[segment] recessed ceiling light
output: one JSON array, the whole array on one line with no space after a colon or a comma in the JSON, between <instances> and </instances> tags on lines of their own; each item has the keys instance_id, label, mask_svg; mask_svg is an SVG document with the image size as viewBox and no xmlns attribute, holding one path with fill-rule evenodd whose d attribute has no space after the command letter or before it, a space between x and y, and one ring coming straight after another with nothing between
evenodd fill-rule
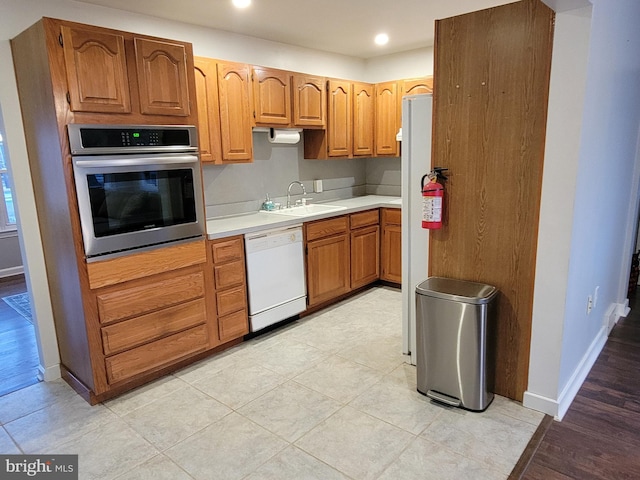
<instances>
[{"instance_id":1,"label":"recessed ceiling light","mask_svg":"<svg viewBox=\"0 0 640 480\"><path fill-rule=\"evenodd\" d=\"M251 0L232 0L233 5L237 8L245 8L249 6L251 4Z\"/></svg>"},{"instance_id":2,"label":"recessed ceiling light","mask_svg":"<svg viewBox=\"0 0 640 480\"><path fill-rule=\"evenodd\" d=\"M385 33L381 33L377 35L376 36L374 40L377 45L385 45L388 43L389 39L388 35Z\"/></svg>"}]
</instances>

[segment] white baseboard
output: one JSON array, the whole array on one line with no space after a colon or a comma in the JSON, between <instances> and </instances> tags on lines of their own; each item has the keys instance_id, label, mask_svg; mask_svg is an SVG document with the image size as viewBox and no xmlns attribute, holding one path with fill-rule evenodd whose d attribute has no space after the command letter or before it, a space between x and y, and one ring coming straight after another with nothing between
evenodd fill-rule
<instances>
[{"instance_id":1,"label":"white baseboard","mask_svg":"<svg viewBox=\"0 0 640 480\"><path fill-rule=\"evenodd\" d=\"M582 359L580 363L560 394L558 399L549 398L529 391L525 392L523 398L523 406L534 409L552 416L558 421L562 420L603 348L606 342L608 334L607 326L603 325Z\"/></svg>"},{"instance_id":2,"label":"white baseboard","mask_svg":"<svg viewBox=\"0 0 640 480\"><path fill-rule=\"evenodd\" d=\"M47 382L55 380L61 378L61 369L59 364L55 364L55 365L45 368L41 365L38 366L38 376L39 380Z\"/></svg>"},{"instance_id":3,"label":"white baseboard","mask_svg":"<svg viewBox=\"0 0 640 480\"><path fill-rule=\"evenodd\" d=\"M0 278L4 278L22 274L24 273L24 267L22 266L18 266L16 267L12 267L4 269L0 269Z\"/></svg>"}]
</instances>

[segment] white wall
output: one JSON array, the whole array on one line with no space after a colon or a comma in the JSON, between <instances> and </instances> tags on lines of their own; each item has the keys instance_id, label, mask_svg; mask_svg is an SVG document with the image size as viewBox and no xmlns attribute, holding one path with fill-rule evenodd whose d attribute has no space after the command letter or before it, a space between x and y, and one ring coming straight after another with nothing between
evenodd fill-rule
<instances>
[{"instance_id":1,"label":"white wall","mask_svg":"<svg viewBox=\"0 0 640 480\"><path fill-rule=\"evenodd\" d=\"M9 40L44 16L59 18L128 31L191 42L196 55L218 58L346 79L370 81L365 60L281 44L137 14L66 0L1 0L0 5L0 65L0 102L5 122L6 140L10 158L10 167L14 183L21 244L25 258L25 269L38 331L42 374L47 379L59 377L59 359L43 254L24 136ZM413 76L417 66L410 59L416 58L412 53L394 64L393 70L399 78ZM364 189L366 165L359 160L353 175ZM374 61L374 71L384 71L381 61ZM315 167L305 167L306 174L310 176L320 164ZM345 178L351 174L347 166ZM423 52L418 57L426 58ZM393 55L387 61L393 61Z\"/></svg>"},{"instance_id":2,"label":"white wall","mask_svg":"<svg viewBox=\"0 0 640 480\"><path fill-rule=\"evenodd\" d=\"M388 81L403 78L412 78L433 75L433 47L413 50L393 55L376 57L367 60L365 66L365 71L366 81L373 83Z\"/></svg>"},{"instance_id":3,"label":"white wall","mask_svg":"<svg viewBox=\"0 0 640 480\"><path fill-rule=\"evenodd\" d=\"M541 211L538 266L534 304L534 316L529 388L525 397L525 405L534 406L562 418L606 340L608 321L623 313L626 302L626 289L636 224L639 168L638 139L640 128L640 32L640 3L636 0L594 0L592 14L582 116L579 115L579 92L566 91L568 107L574 109L576 116L566 115L569 133L559 146L549 145L552 155L545 158L545 177L543 183L543 204L556 206ZM562 36L563 28L583 32L579 38L584 39L585 27L579 19L570 19L567 13L558 15L556 29L557 41L567 49L571 47L569 39ZM574 169L576 146L578 150L575 184L566 176L566 190L560 189L546 169L561 171L555 162L564 162L569 171ZM555 87L580 88L584 78L579 71L573 80L568 71L552 70L552 80L559 80ZM561 134L559 130L551 131L554 110L558 121L562 116L555 103L550 111L548 139ZM599 285L598 300L592 311L587 315L587 299ZM555 274L551 267L554 260L554 249L566 250L569 238L568 265L564 254L558 252ZM552 231L547 228L556 220L566 225ZM573 204L573 214L568 216L567 204ZM542 238L546 232L558 243ZM576 129L580 130L579 143L576 144ZM578 53L582 55L581 47L575 43ZM562 290L567 293L562 303Z\"/></svg>"}]
</instances>

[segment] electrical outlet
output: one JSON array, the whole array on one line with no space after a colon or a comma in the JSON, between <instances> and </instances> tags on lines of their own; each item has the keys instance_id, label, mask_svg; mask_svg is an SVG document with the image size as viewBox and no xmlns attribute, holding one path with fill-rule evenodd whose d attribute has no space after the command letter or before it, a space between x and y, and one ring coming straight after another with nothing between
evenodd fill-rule
<instances>
[{"instance_id":1,"label":"electrical outlet","mask_svg":"<svg viewBox=\"0 0 640 480\"><path fill-rule=\"evenodd\" d=\"M588 316L590 314L593 307L593 299L592 295L589 295L587 299L587 308L586 312Z\"/></svg>"},{"instance_id":2,"label":"electrical outlet","mask_svg":"<svg viewBox=\"0 0 640 480\"><path fill-rule=\"evenodd\" d=\"M323 187L322 180L320 179L313 181L314 188L314 192L318 193L322 193L323 191Z\"/></svg>"}]
</instances>

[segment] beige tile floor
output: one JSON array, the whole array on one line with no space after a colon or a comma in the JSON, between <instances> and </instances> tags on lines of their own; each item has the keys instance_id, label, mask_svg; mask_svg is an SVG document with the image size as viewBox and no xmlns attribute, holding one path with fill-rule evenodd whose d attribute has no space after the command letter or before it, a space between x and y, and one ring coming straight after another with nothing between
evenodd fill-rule
<instances>
[{"instance_id":1,"label":"beige tile floor","mask_svg":"<svg viewBox=\"0 0 640 480\"><path fill-rule=\"evenodd\" d=\"M416 370L401 353L401 299L399 290L378 286L323 311L262 336L105 403L91 408L62 381L41 383L0 398L0 453L79 453L80 479L279 479L506 479L544 415L499 396L483 414L438 406L416 391Z\"/></svg>"}]
</instances>

